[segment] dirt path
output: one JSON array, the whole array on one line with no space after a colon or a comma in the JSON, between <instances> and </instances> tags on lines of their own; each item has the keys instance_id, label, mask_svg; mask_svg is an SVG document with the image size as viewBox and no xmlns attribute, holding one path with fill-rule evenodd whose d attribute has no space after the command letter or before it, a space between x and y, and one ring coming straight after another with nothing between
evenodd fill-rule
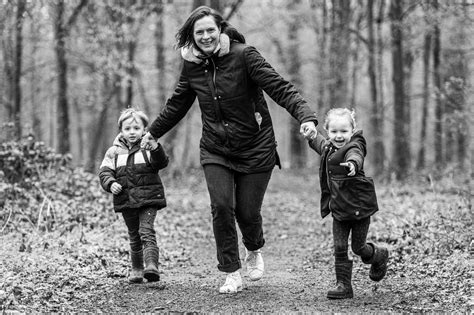
<instances>
[{"instance_id":1,"label":"dirt path","mask_svg":"<svg viewBox=\"0 0 474 315\"><path fill-rule=\"evenodd\" d=\"M3 236L0 251L0 299L1 311L40 312L205 312L355 312L382 311L411 312L436 311L447 312L468 310L469 288L469 255L466 231L471 230L472 224L457 217L462 213L469 213L466 203L456 191L448 190L442 195L423 190L412 192L402 187L381 187L383 215L375 216L369 232L369 239L389 247L393 253L386 279L377 284L368 279L368 267L355 257L353 276L354 298L340 301L326 300L326 292L334 283L331 226L331 219L320 220L318 207L317 176L297 175L281 171L275 171L264 202L263 213L266 244L262 250L267 270L261 281L251 282L244 276L244 291L235 295L220 295L217 290L226 277L216 269L214 238L212 232L208 197L205 184L200 176L189 177L184 184L174 183L169 184L168 196L169 206L159 213L156 221L162 278L159 283L132 285L127 282L128 264L128 242L125 226L119 217L110 213L101 217L103 221L98 228L93 216L79 224L71 222L71 227L48 231L13 232ZM443 233L438 227L449 223L450 229ZM458 242L446 242L448 236ZM245 252L241 244L241 258Z\"/></svg>"},{"instance_id":2,"label":"dirt path","mask_svg":"<svg viewBox=\"0 0 474 315\"><path fill-rule=\"evenodd\" d=\"M190 208L195 209L186 214L181 227L159 227L163 234L170 235L182 239L177 241L184 249L189 260L181 262L175 260L171 257L162 261L162 281L158 284L129 285L124 278L119 278L115 286L103 296L84 304L78 305L83 310L122 312L132 311L145 312L162 311L191 312L269 312L292 311L361 311L392 309L386 306L391 297L367 280L368 269L363 265L361 270L355 271L354 282L355 296L354 300L332 301L325 299L326 291L334 282L328 219L322 226L316 202L318 196L306 188L294 186L290 189L278 175L272 181L267 194L263 211L266 242L263 253L266 265L266 270L264 278L254 283L244 276L244 291L235 295L223 295L218 293L218 287L224 282L224 275L217 271L216 265L214 240L211 229L207 194L202 185L190 192L182 192L178 195L169 194L170 209L165 215L176 215ZM167 244L161 244L166 256L173 255L177 248L169 248ZM180 200L180 206L175 207L173 200ZM201 226L200 233L196 233L196 224ZM243 244L240 257L244 256ZM187 195L195 198L186 199Z\"/></svg>"}]
</instances>

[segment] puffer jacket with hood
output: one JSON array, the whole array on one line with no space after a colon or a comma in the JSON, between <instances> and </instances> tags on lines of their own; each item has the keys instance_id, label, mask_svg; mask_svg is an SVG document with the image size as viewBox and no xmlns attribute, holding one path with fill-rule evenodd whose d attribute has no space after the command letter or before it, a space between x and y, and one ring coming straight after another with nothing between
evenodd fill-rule
<instances>
[{"instance_id":1,"label":"puffer jacket with hood","mask_svg":"<svg viewBox=\"0 0 474 315\"><path fill-rule=\"evenodd\" d=\"M266 61L254 47L234 41L230 41L226 34L221 34L219 48L214 55L207 57L200 56L195 47L184 47L181 51L184 62L178 84L173 94L168 100L164 109L148 129L155 138L161 137L183 118L197 97L202 115L202 136L200 144L200 154L201 164L220 164L242 173L251 173L267 171L279 164L273 127L268 107L264 97L263 90L277 103L288 111L300 123L313 121L317 124L316 116L292 84L282 78Z\"/></svg>"},{"instance_id":2,"label":"puffer jacket with hood","mask_svg":"<svg viewBox=\"0 0 474 315\"><path fill-rule=\"evenodd\" d=\"M99 176L101 185L105 191L110 192L110 187L114 182L118 182L122 187L122 191L117 195L113 195L114 212L122 212L131 209L137 209L143 207L152 206L161 209L166 207L166 202L164 188L158 172L161 169L165 168L168 164L168 157L160 144L154 151L140 149L140 141L137 141L133 146L129 148L125 139L119 134L115 139L113 145L107 151L99 169Z\"/></svg>"},{"instance_id":3,"label":"puffer jacket with hood","mask_svg":"<svg viewBox=\"0 0 474 315\"><path fill-rule=\"evenodd\" d=\"M310 147L320 154L321 158L319 170L321 193L321 215L324 219L330 212L337 221L355 220L359 220L373 215L378 209L377 201L373 179L365 176L363 168L364 159L366 155L366 142L361 130L355 132L348 143L339 149L331 142L318 133L317 137L309 142ZM349 169L339 164L348 161L353 162L356 168L356 172L355 176L347 176Z\"/></svg>"}]
</instances>

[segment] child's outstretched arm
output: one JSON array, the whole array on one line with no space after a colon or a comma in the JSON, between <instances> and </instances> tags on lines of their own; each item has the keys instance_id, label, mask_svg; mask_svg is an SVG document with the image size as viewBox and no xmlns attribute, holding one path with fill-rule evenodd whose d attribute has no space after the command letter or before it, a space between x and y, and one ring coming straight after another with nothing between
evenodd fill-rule
<instances>
[{"instance_id":1,"label":"child's outstretched arm","mask_svg":"<svg viewBox=\"0 0 474 315\"><path fill-rule=\"evenodd\" d=\"M346 154L344 159L345 163L340 163L341 166L345 166L349 168L348 176L355 176L362 167L364 162L364 156L362 152L359 148L355 147L356 148L351 148Z\"/></svg>"}]
</instances>

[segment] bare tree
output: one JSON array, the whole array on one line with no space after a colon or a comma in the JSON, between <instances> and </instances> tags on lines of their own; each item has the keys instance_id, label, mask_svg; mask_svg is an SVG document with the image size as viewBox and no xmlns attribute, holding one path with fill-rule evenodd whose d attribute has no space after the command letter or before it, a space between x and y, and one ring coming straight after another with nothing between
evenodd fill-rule
<instances>
[{"instance_id":1,"label":"bare tree","mask_svg":"<svg viewBox=\"0 0 474 315\"><path fill-rule=\"evenodd\" d=\"M350 36L349 27L351 12L350 1L342 0L332 0L331 21L331 32L329 61L331 72L329 87L330 106L342 106L347 103L348 89L348 68L349 56L348 52L350 48Z\"/></svg>"},{"instance_id":2,"label":"bare tree","mask_svg":"<svg viewBox=\"0 0 474 315\"><path fill-rule=\"evenodd\" d=\"M427 29L424 34L423 55L423 93L421 125L419 147L418 155L417 160L417 168L422 169L425 167L425 163L427 131L428 115L428 111L430 96L430 57L431 53L432 33L432 29L431 25L427 22ZM430 0L426 0L427 8L425 8L425 13L429 10L431 5Z\"/></svg>"},{"instance_id":3,"label":"bare tree","mask_svg":"<svg viewBox=\"0 0 474 315\"><path fill-rule=\"evenodd\" d=\"M383 121L383 115L382 106L384 105L379 102L379 93L377 81L376 60L376 46L374 26L374 0L368 0L367 7L368 40L368 72L370 83L371 109L371 125L374 141L373 158L373 162L375 173L380 174L384 171L385 152ZM379 73L380 77L383 73Z\"/></svg>"},{"instance_id":4,"label":"bare tree","mask_svg":"<svg viewBox=\"0 0 474 315\"><path fill-rule=\"evenodd\" d=\"M56 57L56 63L58 75L57 86L58 90L57 121L58 152L62 153L66 153L70 151L70 134L69 117L68 94L68 79L67 75L68 65L66 57L66 42L67 38L70 34L71 29L81 11L86 5L89 0L81 0L74 8L68 19L65 15L66 7L64 0L57 0L51 3L52 13L54 18L53 25L53 30L55 42L54 49Z\"/></svg>"},{"instance_id":5,"label":"bare tree","mask_svg":"<svg viewBox=\"0 0 474 315\"><path fill-rule=\"evenodd\" d=\"M24 21L24 15L26 8L26 0L20 0L15 2L10 2L3 4L3 8L5 16L2 19L1 25L3 34L2 39L4 67L5 75L6 79L4 83L4 92L2 96L2 102L4 102L7 110L8 118L12 125L7 137L19 139L22 134L21 112L22 108L22 92L20 83L22 72L23 36L22 34Z\"/></svg>"},{"instance_id":6,"label":"bare tree","mask_svg":"<svg viewBox=\"0 0 474 315\"><path fill-rule=\"evenodd\" d=\"M408 172L410 157L408 137L405 126L407 109L406 107L404 67L403 26L403 12L402 1L396 0L391 0L390 5L391 30L392 42L392 75L394 103L394 136L393 159L394 169L397 179L402 179Z\"/></svg>"},{"instance_id":7,"label":"bare tree","mask_svg":"<svg viewBox=\"0 0 474 315\"><path fill-rule=\"evenodd\" d=\"M442 84L440 64L441 43L440 36L440 28L437 21L435 21L433 27L433 78L435 93L435 130L434 134L435 138L435 143L434 147L435 151L435 160L438 167L439 167L445 164L445 161L443 153L443 130L442 125L444 108L441 94L442 92ZM432 5L436 15L439 6L438 4L438 0L433 0Z\"/></svg>"},{"instance_id":8,"label":"bare tree","mask_svg":"<svg viewBox=\"0 0 474 315\"><path fill-rule=\"evenodd\" d=\"M299 20L296 15L298 14L297 10L299 5L301 4L301 0L290 0L287 4L287 9L291 17L288 27L287 42L288 40L287 55L288 66L287 69L290 81L298 88L302 87L301 76L301 57L299 51L299 37L298 39L299 30L301 26ZM300 136L299 133L300 124L294 118L289 121L290 125L290 141L291 163L291 168L302 168L305 164L305 152L306 144Z\"/></svg>"}]
</instances>

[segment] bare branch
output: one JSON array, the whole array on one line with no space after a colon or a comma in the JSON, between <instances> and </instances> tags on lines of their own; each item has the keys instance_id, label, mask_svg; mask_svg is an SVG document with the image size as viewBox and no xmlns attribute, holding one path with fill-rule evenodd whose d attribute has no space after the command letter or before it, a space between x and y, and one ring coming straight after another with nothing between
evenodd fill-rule
<instances>
[{"instance_id":1,"label":"bare branch","mask_svg":"<svg viewBox=\"0 0 474 315\"><path fill-rule=\"evenodd\" d=\"M68 21L64 27L65 32L69 32L69 31L71 27L75 22L77 18L77 17L84 6L87 5L88 1L89 0L81 0L81 2L74 8L73 12L70 17Z\"/></svg>"},{"instance_id":2,"label":"bare branch","mask_svg":"<svg viewBox=\"0 0 474 315\"><path fill-rule=\"evenodd\" d=\"M230 19L235 13L241 5L243 2L243 0L237 0L234 2L229 6L225 8L224 13L224 20L230 20Z\"/></svg>"}]
</instances>

